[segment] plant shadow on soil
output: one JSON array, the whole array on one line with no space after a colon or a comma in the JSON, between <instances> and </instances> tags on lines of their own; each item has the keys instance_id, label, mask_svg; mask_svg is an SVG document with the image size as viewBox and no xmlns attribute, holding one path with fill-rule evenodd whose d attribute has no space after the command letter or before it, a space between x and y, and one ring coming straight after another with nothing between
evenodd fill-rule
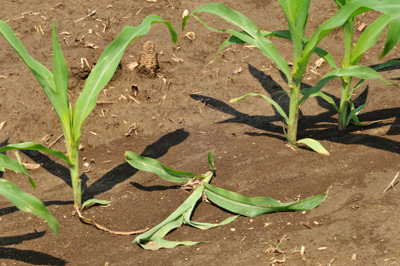
<instances>
[{"instance_id":1,"label":"plant shadow on soil","mask_svg":"<svg viewBox=\"0 0 400 266\"><path fill-rule=\"evenodd\" d=\"M26 241L32 240L43 237L46 233L46 231L41 231L39 232L35 231L34 233L30 233L22 235L5 237L0 237L0 259L16 260L17 261L28 263L32 265L66 265L67 261L44 253L31 250L20 250L20 249L4 247L4 246L20 244Z\"/></svg>"},{"instance_id":2,"label":"plant shadow on soil","mask_svg":"<svg viewBox=\"0 0 400 266\"><path fill-rule=\"evenodd\" d=\"M298 134L299 138L308 137L318 140L326 140L343 144L358 144L395 153L400 153L399 148L400 143L396 141L374 135L357 133L353 134L364 129L355 125L350 125L343 133L336 130L337 119L333 117L337 113L333 106L317 96L316 100L319 106L327 110L316 115L304 116L300 113L299 128L306 128L306 131L299 130ZM195 94L189 96L196 101L201 101L211 108L235 117L218 122L219 124L228 123L241 123L260 130L267 131L261 133L247 132L243 134L254 136L267 136L286 141L283 135L282 127L271 123L283 121L282 117L274 108L275 116L270 116L248 115L237 110L231 106L217 99L207 96ZM400 108L387 108L389 109L376 110L358 115L360 121L381 121L370 125L366 128L371 130L391 125L386 135L396 135L400 134L400 121L398 115L400 112ZM283 110L288 114L289 97L283 93L282 89L271 77L266 75L261 71L249 64L248 67L250 72L260 83L273 100L280 104ZM355 107L365 104L367 101L369 90L368 85L359 96L354 99ZM340 99L332 94L326 92L324 93L330 97L339 105ZM306 88L310 86L303 83L302 87ZM394 118L394 121L384 122L386 120Z\"/></svg>"},{"instance_id":3,"label":"plant shadow on soil","mask_svg":"<svg viewBox=\"0 0 400 266\"><path fill-rule=\"evenodd\" d=\"M90 199L111 189L116 185L132 177L138 170L134 168L127 162L117 166L101 177L88 187L87 183L89 179L84 173L80 177L82 181L82 189L83 193L82 197L84 201ZM161 137L161 138L152 144L148 145L140 155L145 157L149 157L155 159L164 156L170 148L179 144L189 137L189 133L183 129L178 129ZM45 170L63 180L67 184L72 187L68 168L58 163L57 163L47 156L39 152L27 150L23 150L21 151L37 163L42 165ZM131 183L136 187L145 191L162 190L170 188L175 188L178 186L162 187L156 187L148 188L135 183ZM0 209L0 215L3 215L18 210L14 207L9 207L7 211ZM0 147L7 144L7 140L0 145ZM52 204L63 203L65 202L56 201ZM74 202L70 201L65 204L71 204Z\"/></svg>"}]
</instances>

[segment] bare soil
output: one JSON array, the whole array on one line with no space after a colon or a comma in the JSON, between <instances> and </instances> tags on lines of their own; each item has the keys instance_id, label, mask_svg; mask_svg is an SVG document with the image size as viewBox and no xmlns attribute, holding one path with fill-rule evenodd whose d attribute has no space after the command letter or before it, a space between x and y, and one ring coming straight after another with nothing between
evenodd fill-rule
<instances>
[{"instance_id":1,"label":"bare soil","mask_svg":"<svg viewBox=\"0 0 400 266\"><path fill-rule=\"evenodd\" d=\"M211 32L191 18L184 33L180 31L182 12L212 1L160 0L154 3L143 1L42 1L2 1L0 17L11 26L31 55L50 69L52 62L51 33L52 21L55 21L70 73L70 99L74 103L92 67L106 46L117 36L124 26L140 24L147 15L156 14L171 22L179 34L178 44L173 43L165 26L154 24L149 34L136 40L129 46L113 79L99 95L98 104L83 126L81 164L85 200L93 197L112 201L108 207L92 207L84 213L112 230L129 231L155 226L175 210L189 195L175 184L164 181L152 174L135 170L124 160L124 151L130 151L158 159L168 167L200 174L207 171L207 151L215 150L217 173L212 184L250 196L268 196L285 202L320 194L330 189L328 199L316 209L305 212L282 212L251 218L241 217L228 226L203 231L183 226L166 237L171 240L208 241L191 247L179 247L169 250L147 251L131 243L135 236L113 235L82 223L73 214L72 192L67 166L56 159L34 152L21 152L24 162L41 164L40 169L30 171L38 186L37 192L31 189L25 177L8 171L0 175L43 200L60 224L60 242L41 219L19 211L3 198L0 202L0 265L268 265L281 263L287 265L400 265L399 191L395 188L382 193L399 170L400 134L399 87L386 85L376 80L366 82L354 96L358 105L369 102L359 117L363 122L382 121L364 129L351 125L344 133L337 130L337 115L334 109L319 99L311 99L303 106L298 137L311 137L319 140L330 152L331 156L322 156L304 149L292 149L286 145L280 117L268 103L258 98L250 98L229 105L229 100L249 92L263 93L271 96L287 108L288 98L277 92L288 87L275 66L256 49L240 45L229 47L214 63L209 64L226 35ZM0 144L34 141L48 145L55 141L62 133L57 117L44 93L31 73L4 39L0 37L0 123L6 121L0 132ZM275 30L287 28L284 16L276 0L226 1L221 2L239 10L251 19L262 29ZM159 66L155 77L129 70L129 65L140 60L143 45L147 40L157 44ZM308 35L337 10L332 0L312 1L308 28ZM207 222L221 221L232 215L210 204L200 203L192 219ZM336 29L320 45L334 55L339 65L343 54L341 31ZM304 75L304 86L313 86L330 69L326 64ZM366 54L361 64L369 66L383 61L377 60L384 39ZM287 41L273 40L284 57L291 61L291 45ZM400 70L393 68L381 72L384 77L398 85ZM330 82L324 90L336 98L340 96L340 81ZM219 28L227 26L222 20L202 14L203 18ZM368 25L377 16L371 13L357 18L357 23ZM62 137L52 148L66 151ZM385 60L397 58L400 50L396 47ZM94 10L96 15L75 22ZM188 32L195 32L195 39L184 36ZM87 161L91 167L82 166ZM300 254L303 245L305 253Z\"/></svg>"}]
</instances>

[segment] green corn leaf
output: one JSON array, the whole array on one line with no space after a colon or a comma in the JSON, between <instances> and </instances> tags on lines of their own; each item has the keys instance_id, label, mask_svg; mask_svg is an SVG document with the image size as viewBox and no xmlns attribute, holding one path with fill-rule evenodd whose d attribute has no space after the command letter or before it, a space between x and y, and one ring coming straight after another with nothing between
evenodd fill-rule
<instances>
[{"instance_id":1,"label":"green corn leaf","mask_svg":"<svg viewBox=\"0 0 400 266\"><path fill-rule=\"evenodd\" d=\"M332 55L322 48L316 47L314 51L317 54L327 62L333 69L337 69L338 68L334 59ZM287 40L292 41L290 31L286 30L277 30L279 31L270 32L262 31L263 36L266 37L275 37L287 39ZM308 43L308 39L304 34L303 39L303 46L304 46Z\"/></svg>"},{"instance_id":2,"label":"green corn leaf","mask_svg":"<svg viewBox=\"0 0 400 266\"><path fill-rule=\"evenodd\" d=\"M29 68L32 72L36 78L46 94L54 108L61 122L64 132L64 133L69 132L68 128L70 124L69 114L70 112L70 108L69 104L66 104L64 100L60 101L54 80L53 75L49 70L40 63L31 57L23 46L10 27L2 20L0 20L0 32L6 40L17 53L24 62ZM69 138L68 134L66 137Z\"/></svg>"},{"instance_id":3,"label":"green corn leaf","mask_svg":"<svg viewBox=\"0 0 400 266\"><path fill-rule=\"evenodd\" d=\"M298 139L297 144L304 144L306 145L313 150L318 153L324 155L330 155L330 153L317 141L313 139L309 138L305 138L300 140L299 141Z\"/></svg>"},{"instance_id":4,"label":"green corn leaf","mask_svg":"<svg viewBox=\"0 0 400 266\"><path fill-rule=\"evenodd\" d=\"M341 68L332 71L327 74L312 88L305 89L300 92L304 95L300 101L299 100L299 105L302 105L307 98L314 94L318 92L330 81L335 78L344 76L357 77L362 79L366 79L379 78L383 83L388 84L393 84L386 80L376 71L368 67L362 66L349 66L351 67Z\"/></svg>"},{"instance_id":5,"label":"green corn leaf","mask_svg":"<svg viewBox=\"0 0 400 266\"><path fill-rule=\"evenodd\" d=\"M150 15L144 19L140 26L128 26L123 29L120 34L104 51L98 60L96 65L91 72L85 84L81 94L76 103L74 108L73 119L73 125L74 139L79 140L81 133L81 129L84 122L87 117L96 104L97 98L100 92L109 81L113 75L120 61L127 46L135 39L149 32L152 24L157 23L163 23L169 28L173 41L177 42L177 34L168 21L162 20L158 15Z\"/></svg>"},{"instance_id":6,"label":"green corn leaf","mask_svg":"<svg viewBox=\"0 0 400 266\"><path fill-rule=\"evenodd\" d=\"M53 75L56 91L59 98L67 107L69 103L67 91L68 91L68 70L65 59L62 52L58 39L55 24L53 21Z\"/></svg>"},{"instance_id":7,"label":"green corn leaf","mask_svg":"<svg viewBox=\"0 0 400 266\"><path fill-rule=\"evenodd\" d=\"M391 60L389 61L388 61L372 68L373 70L377 71L382 69L388 67L400 64L400 60ZM355 91L357 89L365 82L365 79L361 79L353 88L349 94L350 95L352 95Z\"/></svg>"},{"instance_id":8,"label":"green corn leaf","mask_svg":"<svg viewBox=\"0 0 400 266\"><path fill-rule=\"evenodd\" d=\"M18 152L15 152L15 157L16 155L17 160L14 160L9 157L5 155L0 153L0 171L5 171L5 169L8 169L17 172L25 174L27 176L30 183L32 187L36 190L36 185L34 181L29 174L27 169L26 168L22 163L19 155Z\"/></svg>"},{"instance_id":9,"label":"green corn leaf","mask_svg":"<svg viewBox=\"0 0 400 266\"><path fill-rule=\"evenodd\" d=\"M187 224L201 230L206 230L217 227L229 224L235 220L239 215L229 217L220 223L216 224L215 223L211 223L195 222L190 220L191 217L194 210L195 206L192 206L189 210L185 212L184 217L184 224Z\"/></svg>"},{"instance_id":10,"label":"green corn leaf","mask_svg":"<svg viewBox=\"0 0 400 266\"><path fill-rule=\"evenodd\" d=\"M53 75L56 92L58 99L58 104L63 106L62 111L59 115L63 130L65 138L66 138L66 143L70 143L71 136L70 134L71 130L72 110L70 103L68 99L68 70L65 59L62 52L58 39L54 22L53 23Z\"/></svg>"},{"instance_id":11,"label":"green corn leaf","mask_svg":"<svg viewBox=\"0 0 400 266\"><path fill-rule=\"evenodd\" d=\"M291 76L290 69L287 63L279 53L271 41L263 37L260 31L254 23L248 18L239 12L222 4L211 3L202 6L192 11L189 15L184 17L182 23L182 29L184 29L188 18L193 17L209 29L218 32L226 32L245 42L258 47L262 53L275 62L277 66L286 76L287 80L291 81ZM226 30L218 30L211 27L195 15L197 12L203 12L212 14L217 16L238 27L242 32L230 29ZM226 45L226 43L222 45Z\"/></svg>"},{"instance_id":12,"label":"green corn leaf","mask_svg":"<svg viewBox=\"0 0 400 266\"><path fill-rule=\"evenodd\" d=\"M15 144L10 144L6 146L1 147L0 149L0 153L5 152L11 150L33 150L43 152L54 156L62 160L68 164L72 164L72 163L65 154L59 151L49 149L46 147L40 144L32 142L27 142L23 143Z\"/></svg>"},{"instance_id":13,"label":"green corn leaf","mask_svg":"<svg viewBox=\"0 0 400 266\"><path fill-rule=\"evenodd\" d=\"M348 126L352 119L356 125L359 126L364 127L369 126L376 123L383 121L381 120L376 120L367 124L364 124L360 122L357 115L367 104L368 103L364 103L364 104L359 106L356 108L355 109L354 103L350 98L350 112L346 120L346 126Z\"/></svg>"},{"instance_id":14,"label":"green corn leaf","mask_svg":"<svg viewBox=\"0 0 400 266\"><path fill-rule=\"evenodd\" d=\"M391 16L387 15L383 15L377 19L368 26L364 31L353 48L351 52L351 64L354 65L358 64L358 63L365 51L372 47L378 40L382 32L390 21Z\"/></svg>"},{"instance_id":15,"label":"green corn leaf","mask_svg":"<svg viewBox=\"0 0 400 266\"><path fill-rule=\"evenodd\" d=\"M400 1L396 0L385 0L381 1L375 0L355 0L349 2L344 5L340 9L337 13L322 24L315 32L309 41L304 49L302 58L299 61L299 65L303 66L307 64L314 50L322 39L334 29L341 26L345 23L350 19L360 14L370 10L375 10L384 14L391 15L397 15L400 11Z\"/></svg>"},{"instance_id":16,"label":"green corn leaf","mask_svg":"<svg viewBox=\"0 0 400 266\"><path fill-rule=\"evenodd\" d=\"M18 161L14 160L6 155L2 154L0 154L0 171L4 171L6 169L25 174L25 175L29 176L28 170L27 170L25 166Z\"/></svg>"},{"instance_id":17,"label":"green corn leaf","mask_svg":"<svg viewBox=\"0 0 400 266\"><path fill-rule=\"evenodd\" d=\"M210 167L211 171L215 172L214 160L215 160L214 153L213 151L209 151L208 154L208 166Z\"/></svg>"},{"instance_id":18,"label":"green corn leaf","mask_svg":"<svg viewBox=\"0 0 400 266\"><path fill-rule=\"evenodd\" d=\"M15 155L16 157L20 168L24 174L26 174L28 177L28 179L30 183L34 190L38 189L37 188L36 185L34 181L30 176L30 175L26 173L27 172L27 170L25 166L23 165L20 157L18 152L16 150ZM26 172L24 171L26 170Z\"/></svg>"},{"instance_id":19,"label":"green corn leaf","mask_svg":"<svg viewBox=\"0 0 400 266\"><path fill-rule=\"evenodd\" d=\"M125 155L127 162L133 167L143 171L151 172L157 174L161 178L168 181L172 182L181 183L187 183L191 179L195 177L201 177L189 172L173 170L166 167L156 160L152 158L140 156L132 152L126 152Z\"/></svg>"},{"instance_id":20,"label":"green corn leaf","mask_svg":"<svg viewBox=\"0 0 400 266\"><path fill-rule=\"evenodd\" d=\"M284 0L278 0L285 14L288 24L293 44L293 62L297 62L302 55L303 47L302 42L303 44L303 38L308 18L308 13L309 7L311 0L300 0L296 1Z\"/></svg>"},{"instance_id":21,"label":"green corn leaf","mask_svg":"<svg viewBox=\"0 0 400 266\"><path fill-rule=\"evenodd\" d=\"M251 96L260 97L267 101L274 106L274 107L278 112L285 120L286 123L288 123L288 119L289 120L284 110L280 107L278 103L277 103L273 100L267 96L261 94L253 93L249 93L247 94L230 100L231 103L239 101L247 97Z\"/></svg>"},{"instance_id":22,"label":"green corn leaf","mask_svg":"<svg viewBox=\"0 0 400 266\"><path fill-rule=\"evenodd\" d=\"M204 186L199 186L170 216L158 225L142 234L136 237L133 242L139 245L144 249L157 250L161 248L172 248L178 245L193 245L201 242L183 241L169 241L161 239L171 231L176 228L180 227L185 221L185 216L189 210L190 215L195 206L202 196L204 190ZM203 184L209 182L214 174L210 173L206 175L204 179Z\"/></svg>"},{"instance_id":23,"label":"green corn leaf","mask_svg":"<svg viewBox=\"0 0 400 266\"><path fill-rule=\"evenodd\" d=\"M45 220L50 228L51 228L56 235L58 235L59 231L58 223L56 219L52 216L45 206L40 200L33 196L24 192L17 186L13 183L7 180L0 179L0 194L5 197L19 209L24 212L31 213Z\"/></svg>"},{"instance_id":24,"label":"green corn leaf","mask_svg":"<svg viewBox=\"0 0 400 266\"><path fill-rule=\"evenodd\" d=\"M354 107L354 103L350 98L350 113L347 118L346 121L346 125L347 127L352 119L356 124L356 125L361 126L367 126L363 124L359 121L359 120L357 116L360 111L367 105L367 102L363 104L356 108Z\"/></svg>"},{"instance_id":25,"label":"green corn leaf","mask_svg":"<svg viewBox=\"0 0 400 266\"><path fill-rule=\"evenodd\" d=\"M203 183L206 195L209 200L220 207L230 211L234 213L249 217L254 217L265 214L281 211L297 211L310 210L321 204L327 197L327 193L325 193L312 197L296 202L281 203L274 199L267 197L247 197L237 193L213 186L207 183Z\"/></svg>"},{"instance_id":26,"label":"green corn leaf","mask_svg":"<svg viewBox=\"0 0 400 266\"><path fill-rule=\"evenodd\" d=\"M0 194L5 197L19 209L22 211L34 214L45 220L57 236L58 234L58 225L57 221L50 213L41 201L35 197L24 192L17 186L13 183L7 180L0 179ZM12 159L4 154L0 154L0 171L7 169L27 175L34 189L36 189L36 186L29 174L25 166L22 164L17 152L14 154L18 157L18 161Z\"/></svg>"},{"instance_id":27,"label":"green corn leaf","mask_svg":"<svg viewBox=\"0 0 400 266\"><path fill-rule=\"evenodd\" d=\"M82 210L86 207L88 207L92 205L107 205L111 203L110 201L104 200L95 199L91 199L86 201L82 204L81 210L82 208Z\"/></svg>"},{"instance_id":28,"label":"green corn leaf","mask_svg":"<svg viewBox=\"0 0 400 266\"><path fill-rule=\"evenodd\" d=\"M138 236L134 239L133 243L140 245L142 248L147 249L156 250L160 248L170 247L174 247L177 245L183 245L187 244L192 245L197 243L195 242L178 242L172 243L164 242L167 240L160 240L172 230L179 227L183 224L184 214L190 209L195 206L201 197L205 186L200 186L186 199L184 203L177 208L170 216L158 225L144 233ZM163 244L160 246L156 245L158 244ZM168 244L168 246L165 245Z\"/></svg>"},{"instance_id":29,"label":"green corn leaf","mask_svg":"<svg viewBox=\"0 0 400 266\"><path fill-rule=\"evenodd\" d=\"M312 97L320 97L332 105L336 110L337 111L339 111L339 109L336 104L332 97L331 97L327 95L321 91L319 91L315 93L309 96Z\"/></svg>"},{"instance_id":30,"label":"green corn leaf","mask_svg":"<svg viewBox=\"0 0 400 266\"><path fill-rule=\"evenodd\" d=\"M391 51L399 41L400 39L400 13L396 13L396 14L391 15L391 19L389 23L388 32L387 32L385 45L381 55L380 54L380 58L384 57L387 53Z\"/></svg>"},{"instance_id":31,"label":"green corn leaf","mask_svg":"<svg viewBox=\"0 0 400 266\"><path fill-rule=\"evenodd\" d=\"M203 242L199 241L172 241L166 240L162 238L158 238L145 244L141 244L140 246L145 249L150 250L158 250L163 248L170 249L181 245L186 246L192 246ZM179 227L177 224L176 227ZM172 228L171 230L174 229L176 228Z\"/></svg>"}]
</instances>

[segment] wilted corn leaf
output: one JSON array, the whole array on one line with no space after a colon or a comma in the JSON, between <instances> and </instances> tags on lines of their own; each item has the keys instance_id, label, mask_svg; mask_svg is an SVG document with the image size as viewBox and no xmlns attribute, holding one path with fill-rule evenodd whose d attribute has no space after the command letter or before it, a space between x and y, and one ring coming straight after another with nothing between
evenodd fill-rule
<instances>
[{"instance_id":1,"label":"wilted corn leaf","mask_svg":"<svg viewBox=\"0 0 400 266\"><path fill-rule=\"evenodd\" d=\"M136 237L133 242L139 245L144 249L157 250L161 248L172 248L178 245L193 245L200 242L183 241L181 242L163 240L162 238L172 230L179 227L183 224L184 218L184 214L195 205L201 197L204 187L202 186L196 189L183 204L178 207L170 216L158 225L146 232Z\"/></svg>"},{"instance_id":2,"label":"wilted corn leaf","mask_svg":"<svg viewBox=\"0 0 400 266\"><path fill-rule=\"evenodd\" d=\"M201 177L189 172L173 170L166 167L156 160L152 158L140 156L132 152L126 152L125 155L127 162L133 167L143 171L152 172L156 174L161 178L171 182L182 183L187 183L191 179L195 177Z\"/></svg>"},{"instance_id":3,"label":"wilted corn leaf","mask_svg":"<svg viewBox=\"0 0 400 266\"><path fill-rule=\"evenodd\" d=\"M173 212L168 218L158 225L150 230L136 237L133 242L145 249L156 250L163 248L173 248L179 245L183 245L187 246L194 245L201 242L185 241L169 241L162 238L173 230L185 224L191 225L196 228L204 230L228 224L235 220L238 216L231 217L218 224L194 222L190 220L195 207L197 203L201 198L204 190L204 186L200 186L190 195L188 199ZM209 182L212 177L212 173L211 172L204 178L203 184Z\"/></svg>"},{"instance_id":4,"label":"wilted corn leaf","mask_svg":"<svg viewBox=\"0 0 400 266\"><path fill-rule=\"evenodd\" d=\"M296 202L281 203L274 199L269 197L247 197L240 194L210 185L211 184L204 183L205 189L205 193L208 199L220 207L238 214L249 217L255 217L264 214L280 211L299 211L310 210L321 204L327 197L327 193L325 193L312 197Z\"/></svg>"}]
</instances>

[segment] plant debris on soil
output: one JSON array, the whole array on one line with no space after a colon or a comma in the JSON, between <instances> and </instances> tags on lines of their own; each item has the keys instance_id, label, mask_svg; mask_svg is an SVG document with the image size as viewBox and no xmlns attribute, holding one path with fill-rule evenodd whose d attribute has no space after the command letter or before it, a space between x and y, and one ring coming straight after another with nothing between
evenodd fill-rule
<instances>
[{"instance_id":1,"label":"plant debris on soil","mask_svg":"<svg viewBox=\"0 0 400 266\"><path fill-rule=\"evenodd\" d=\"M298 200L329 191L328 198L316 209L304 212L280 212L252 218L240 217L229 225L203 231L185 226L165 237L170 240L207 241L194 246L155 251L147 251L132 243L134 236L114 235L81 223L73 213L73 202L68 168L60 161L37 152L21 151L22 162L32 166L30 172L39 188L34 192L25 177L8 171L0 175L42 200L60 224L60 241L56 238L43 221L36 217L21 212L4 198L0 199L0 265L400 265L399 190L396 174L400 171L400 88L394 85L385 85L377 80L370 80L353 96L357 105L369 102L358 117L364 122L381 121L368 127L351 126L344 132L337 131L337 113L331 106L317 98L310 99L302 107L298 133L300 137L311 137L321 142L331 155L323 156L305 149L287 148L282 130L282 118L263 99L253 98L230 104L230 99L252 92L269 95L288 109L288 98L279 93L287 84L273 64L256 49L245 45L230 46L211 64L219 47L227 36L211 32L194 20L187 24L185 32L180 32L182 12L213 1L160 0L154 1L6 1L0 11L0 18L8 23L31 55L51 70L52 60L52 21L56 24L63 52L70 72L69 89L70 100L74 103L86 79L101 53L125 26L139 24L147 15L156 14L170 21L179 34L178 44L173 43L165 26L154 25L149 33L129 45L113 78L99 95L98 103L83 127L81 142L82 186L84 199L96 198L112 201L108 206L88 208L84 215L113 231L132 231L157 225L172 213L188 197L188 192L149 173L136 170L125 161L124 151L132 151L143 156L155 158L171 168L200 173L207 172L207 151L214 150L217 173L211 184L249 196L268 196L285 202ZM47 98L34 77L4 39L0 37L0 146L19 142L34 141L66 152L61 128ZM277 1L238 1L226 0L221 2L242 12L264 30L279 30L287 27ZM311 1L309 25L310 33L337 10L333 1ZM200 222L220 222L233 215L211 204L201 204L195 211L193 219ZM305 77L305 86L313 86L330 69L315 56ZM338 58L342 58L341 31L336 29L319 45ZM383 38L363 57L361 64L367 66L376 64L384 42ZM380 72L383 77L398 85L400 74L398 66ZM323 90L334 97L340 97L340 80L333 80ZM368 13L355 19L361 29L375 19L375 13ZM286 59L291 58L289 42L282 40L277 48ZM397 58L400 50L396 46L387 58ZM215 18L214 25L221 26L224 22Z\"/></svg>"}]
</instances>

